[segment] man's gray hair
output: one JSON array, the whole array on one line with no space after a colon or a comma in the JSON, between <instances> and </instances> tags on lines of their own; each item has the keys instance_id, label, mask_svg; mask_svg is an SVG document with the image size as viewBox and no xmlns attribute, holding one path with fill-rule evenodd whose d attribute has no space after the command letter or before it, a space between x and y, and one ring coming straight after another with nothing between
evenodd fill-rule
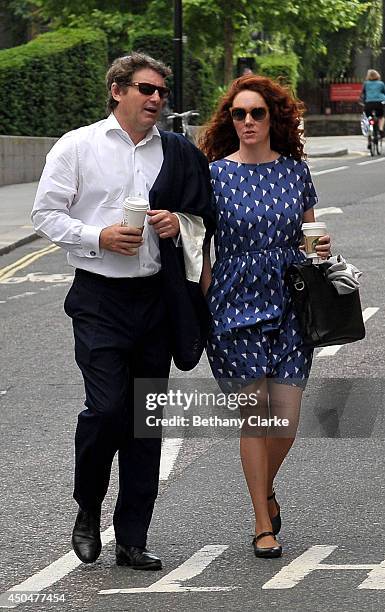
<instances>
[{"instance_id":1,"label":"man's gray hair","mask_svg":"<svg viewBox=\"0 0 385 612\"><path fill-rule=\"evenodd\" d=\"M172 73L171 69L165 64L147 55L140 53L134 52L130 55L115 59L108 71L106 75L106 85L108 90L107 107L107 114L111 113L119 103L113 97L111 93L111 87L114 82L123 90L124 94L128 86L131 82L133 74L138 70L147 68L156 72L164 78L169 77Z\"/></svg>"}]
</instances>

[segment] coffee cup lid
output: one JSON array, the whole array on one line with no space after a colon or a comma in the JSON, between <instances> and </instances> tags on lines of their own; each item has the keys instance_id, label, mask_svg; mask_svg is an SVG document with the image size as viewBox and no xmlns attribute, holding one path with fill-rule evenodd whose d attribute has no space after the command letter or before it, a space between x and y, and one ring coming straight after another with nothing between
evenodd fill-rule
<instances>
[{"instance_id":1,"label":"coffee cup lid","mask_svg":"<svg viewBox=\"0 0 385 612\"><path fill-rule=\"evenodd\" d=\"M146 210L150 207L148 201L144 200L143 198L137 197L129 197L124 199L123 205L124 207L134 211L141 211Z\"/></svg>"},{"instance_id":2,"label":"coffee cup lid","mask_svg":"<svg viewBox=\"0 0 385 612\"><path fill-rule=\"evenodd\" d=\"M326 223L324 222L308 222L302 224L302 230L307 229L318 229L325 230L326 228Z\"/></svg>"}]
</instances>

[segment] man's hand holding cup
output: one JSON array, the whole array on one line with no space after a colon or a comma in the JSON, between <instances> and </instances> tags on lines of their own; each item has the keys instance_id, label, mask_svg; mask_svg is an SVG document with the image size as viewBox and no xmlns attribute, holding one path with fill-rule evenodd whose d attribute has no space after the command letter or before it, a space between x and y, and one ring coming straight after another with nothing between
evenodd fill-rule
<instances>
[{"instance_id":1,"label":"man's hand holding cup","mask_svg":"<svg viewBox=\"0 0 385 612\"><path fill-rule=\"evenodd\" d=\"M142 245L143 241L142 234L143 228L139 228L127 226L120 224L114 224L103 229L100 234L99 240L100 248L106 249L127 256L136 256L138 253L138 248Z\"/></svg>"},{"instance_id":2,"label":"man's hand holding cup","mask_svg":"<svg viewBox=\"0 0 385 612\"><path fill-rule=\"evenodd\" d=\"M144 223L149 205L147 201L142 198L134 196L128 196L123 203L123 218L122 223L113 225L103 229L100 235L100 247L109 250L128 256L136 256L138 253L138 248L142 245L143 241L142 235Z\"/></svg>"}]
</instances>

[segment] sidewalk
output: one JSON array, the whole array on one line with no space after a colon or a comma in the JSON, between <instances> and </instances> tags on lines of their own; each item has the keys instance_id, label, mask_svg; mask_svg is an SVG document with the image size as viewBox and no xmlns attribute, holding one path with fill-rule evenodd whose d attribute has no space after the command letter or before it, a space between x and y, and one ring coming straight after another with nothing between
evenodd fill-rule
<instances>
[{"instance_id":1,"label":"sidewalk","mask_svg":"<svg viewBox=\"0 0 385 612\"><path fill-rule=\"evenodd\" d=\"M7 253L17 247L32 241L38 237L34 230L31 222L30 215L38 182L14 185L0 186L0 255Z\"/></svg>"},{"instance_id":2,"label":"sidewalk","mask_svg":"<svg viewBox=\"0 0 385 612\"><path fill-rule=\"evenodd\" d=\"M37 182L14 185L0 187L0 255L7 253L17 247L32 241L38 237L33 230L30 218L30 214L32 207L37 187ZM362 136L344 136L342 137L314 137L307 140L305 150L310 158L319 157L336 157L351 154L366 154L366 142Z\"/></svg>"},{"instance_id":3,"label":"sidewalk","mask_svg":"<svg viewBox=\"0 0 385 612\"><path fill-rule=\"evenodd\" d=\"M364 137L360 135L354 136L335 136L309 137L306 142L305 151L309 157L336 157L351 154L366 154L366 141Z\"/></svg>"}]
</instances>

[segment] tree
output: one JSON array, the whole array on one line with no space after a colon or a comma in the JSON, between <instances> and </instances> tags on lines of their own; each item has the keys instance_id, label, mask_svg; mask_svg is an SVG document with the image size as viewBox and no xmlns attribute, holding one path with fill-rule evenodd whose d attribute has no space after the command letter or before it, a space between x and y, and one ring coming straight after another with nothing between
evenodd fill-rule
<instances>
[{"instance_id":1,"label":"tree","mask_svg":"<svg viewBox=\"0 0 385 612\"><path fill-rule=\"evenodd\" d=\"M224 62L223 78L219 80L227 84L233 76L233 63L237 53L254 52L255 44L251 38L251 32L265 32L270 40L273 51L294 51L300 57L300 71L304 77L313 73L321 58L326 57L328 48L339 34L351 42L360 38L365 29L368 17L381 0L281 0L277 3L269 0L183 0L184 20L184 29L187 36L189 49L206 61L217 65L220 60ZM83 23L89 22L94 26L103 26L108 36L116 37L119 26L121 38L132 26L137 32L163 29L172 34L173 0L81 0L7 0L12 12L24 15L25 19L38 19L54 28L60 25L75 25L81 15Z\"/></svg>"},{"instance_id":2,"label":"tree","mask_svg":"<svg viewBox=\"0 0 385 612\"><path fill-rule=\"evenodd\" d=\"M271 35L272 40L276 39L277 32L284 41L284 50L291 49L297 52L301 57L303 66L313 67L320 55L326 54L325 36L340 29L349 30L357 26L361 17L369 11L375 0L281 0L278 4L267 0L252 2L248 0L184 0L184 7L186 30L191 45L195 52L204 49L210 49L208 53L217 58L220 52L225 60L224 83L228 82L233 77L233 61L235 53L250 47L252 31L264 31Z\"/></svg>"}]
</instances>

